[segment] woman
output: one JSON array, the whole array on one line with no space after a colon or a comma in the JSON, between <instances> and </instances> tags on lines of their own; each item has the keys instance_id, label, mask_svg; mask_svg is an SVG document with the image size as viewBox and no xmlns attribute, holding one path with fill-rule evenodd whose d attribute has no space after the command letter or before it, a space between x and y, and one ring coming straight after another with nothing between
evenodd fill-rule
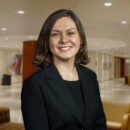
<instances>
[{"instance_id":1,"label":"woman","mask_svg":"<svg viewBox=\"0 0 130 130\"><path fill-rule=\"evenodd\" d=\"M89 69L80 65L81 64L86 65L89 60L87 55L86 44L86 39L83 27L79 19L71 10L62 9L56 11L49 16L45 22L39 36L37 43L36 57L35 58L34 63L41 68L40 70L25 80L23 85L21 97L22 103L21 107L22 109L23 118L26 130L106 130L106 122L104 113L100 97L99 89L95 73Z\"/></svg>"}]
</instances>

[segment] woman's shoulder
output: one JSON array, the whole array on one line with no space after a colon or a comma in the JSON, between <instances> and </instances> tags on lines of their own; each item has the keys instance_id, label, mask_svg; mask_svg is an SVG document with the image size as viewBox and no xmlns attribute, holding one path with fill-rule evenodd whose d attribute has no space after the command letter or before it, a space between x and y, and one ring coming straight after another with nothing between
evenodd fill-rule
<instances>
[{"instance_id":1,"label":"woman's shoulder","mask_svg":"<svg viewBox=\"0 0 130 130\"><path fill-rule=\"evenodd\" d=\"M24 81L32 81L43 80L45 77L45 73L44 68L40 68L39 70L27 77Z\"/></svg>"},{"instance_id":2,"label":"woman's shoulder","mask_svg":"<svg viewBox=\"0 0 130 130\"><path fill-rule=\"evenodd\" d=\"M85 74L93 76L95 78L97 78L96 73L91 69L84 65L80 65L79 67Z\"/></svg>"}]
</instances>

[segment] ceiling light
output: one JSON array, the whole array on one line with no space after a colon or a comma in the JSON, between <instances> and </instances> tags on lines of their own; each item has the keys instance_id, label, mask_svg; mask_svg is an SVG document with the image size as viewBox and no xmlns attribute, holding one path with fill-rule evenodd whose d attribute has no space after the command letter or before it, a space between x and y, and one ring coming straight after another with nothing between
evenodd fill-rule
<instances>
[{"instance_id":1,"label":"ceiling light","mask_svg":"<svg viewBox=\"0 0 130 130\"><path fill-rule=\"evenodd\" d=\"M18 14L24 14L24 11L22 10L17 11Z\"/></svg>"},{"instance_id":2,"label":"ceiling light","mask_svg":"<svg viewBox=\"0 0 130 130\"><path fill-rule=\"evenodd\" d=\"M108 6L106 7L112 6L112 3L111 2L108 2L104 3L104 6Z\"/></svg>"},{"instance_id":3,"label":"ceiling light","mask_svg":"<svg viewBox=\"0 0 130 130\"><path fill-rule=\"evenodd\" d=\"M121 21L121 24L127 24L127 21Z\"/></svg>"},{"instance_id":4,"label":"ceiling light","mask_svg":"<svg viewBox=\"0 0 130 130\"><path fill-rule=\"evenodd\" d=\"M7 31L7 28L3 28L0 30L4 31Z\"/></svg>"}]
</instances>

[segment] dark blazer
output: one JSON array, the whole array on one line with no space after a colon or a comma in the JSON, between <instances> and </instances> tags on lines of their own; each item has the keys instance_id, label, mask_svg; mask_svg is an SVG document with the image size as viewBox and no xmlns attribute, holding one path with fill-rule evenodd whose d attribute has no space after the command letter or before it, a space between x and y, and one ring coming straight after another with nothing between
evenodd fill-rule
<instances>
[{"instance_id":1,"label":"dark blazer","mask_svg":"<svg viewBox=\"0 0 130 130\"><path fill-rule=\"evenodd\" d=\"M21 96L21 106L23 117L24 122L26 130L106 130L106 121L101 101L100 96L98 83L96 78L96 74L94 72L87 68L82 66L77 67L77 69L79 76L83 92L83 96L85 103L85 112L83 115L80 108L67 87L65 86L62 78L54 65L55 64L50 64L50 65L39 70L39 71L32 75L28 78L24 80Z\"/></svg>"}]
</instances>

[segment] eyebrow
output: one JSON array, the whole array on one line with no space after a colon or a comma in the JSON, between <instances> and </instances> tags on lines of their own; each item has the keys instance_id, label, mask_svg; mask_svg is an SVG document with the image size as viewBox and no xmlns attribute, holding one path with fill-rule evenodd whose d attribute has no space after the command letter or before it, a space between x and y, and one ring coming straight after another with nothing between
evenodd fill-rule
<instances>
[{"instance_id":1,"label":"eyebrow","mask_svg":"<svg viewBox=\"0 0 130 130\"><path fill-rule=\"evenodd\" d=\"M74 29L76 28L71 28L66 30L69 31L73 29ZM51 30L53 31L60 32L59 30L53 29L55 30Z\"/></svg>"}]
</instances>

